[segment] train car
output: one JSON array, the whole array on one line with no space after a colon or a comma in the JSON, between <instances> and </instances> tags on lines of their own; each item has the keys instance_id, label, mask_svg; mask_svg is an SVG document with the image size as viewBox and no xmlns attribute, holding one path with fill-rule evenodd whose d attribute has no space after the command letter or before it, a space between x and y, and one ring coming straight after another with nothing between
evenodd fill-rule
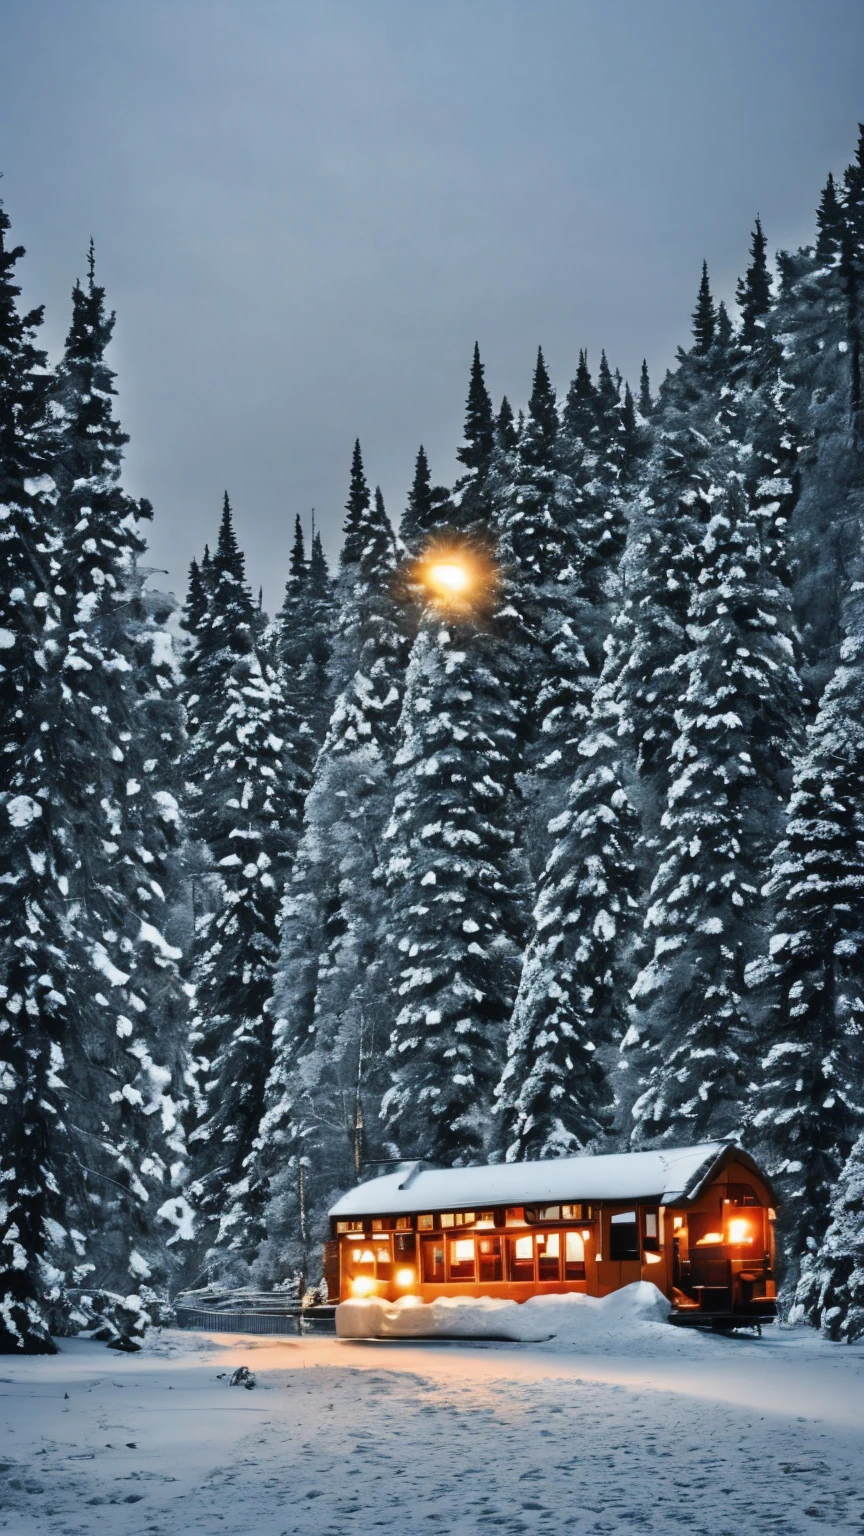
<instances>
[{"instance_id":1,"label":"train car","mask_svg":"<svg viewBox=\"0 0 864 1536\"><path fill-rule=\"evenodd\" d=\"M725 1327L771 1320L775 1313L773 1221L778 1200L766 1176L747 1153L730 1142L691 1147L441 1170L413 1162L351 1189L333 1207L324 1267L331 1298L379 1297L391 1301L410 1295L428 1302L442 1296L488 1296L523 1301L535 1295L582 1292L599 1298L635 1281L650 1280L669 1298L672 1321Z\"/></svg>"}]
</instances>

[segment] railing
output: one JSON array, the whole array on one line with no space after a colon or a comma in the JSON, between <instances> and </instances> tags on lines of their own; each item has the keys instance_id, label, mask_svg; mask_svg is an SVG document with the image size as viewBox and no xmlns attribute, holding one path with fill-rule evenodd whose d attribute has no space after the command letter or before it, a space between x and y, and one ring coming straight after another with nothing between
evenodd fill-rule
<instances>
[{"instance_id":1,"label":"railing","mask_svg":"<svg viewBox=\"0 0 864 1536\"><path fill-rule=\"evenodd\" d=\"M208 1331L246 1333L256 1335L299 1335L335 1331L335 1306L317 1305L304 1307L295 1300L280 1301L277 1293L217 1293L210 1292L203 1304L194 1305L184 1304L184 1298L178 1298L175 1308L176 1324L180 1329L199 1329Z\"/></svg>"}]
</instances>

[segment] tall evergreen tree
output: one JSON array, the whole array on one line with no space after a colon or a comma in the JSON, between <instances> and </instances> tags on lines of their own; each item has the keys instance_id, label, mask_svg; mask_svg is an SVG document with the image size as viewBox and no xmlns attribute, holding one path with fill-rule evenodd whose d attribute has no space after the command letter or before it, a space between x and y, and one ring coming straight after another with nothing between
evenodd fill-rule
<instances>
[{"instance_id":1,"label":"tall evergreen tree","mask_svg":"<svg viewBox=\"0 0 864 1536\"><path fill-rule=\"evenodd\" d=\"M493 519L489 474L496 443L495 421L492 403L485 381L484 367L480 359L479 346L475 343L467 398L463 441L457 452L457 458L464 468L464 472L457 481L451 498L453 526L464 534L489 538Z\"/></svg>"},{"instance_id":2,"label":"tall evergreen tree","mask_svg":"<svg viewBox=\"0 0 864 1536\"><path fill-rule=\"evenodd\" d=\"M449 492L443 487L433 485L425 450L421 444L416 459L414 476L400 527L400 538L409 554L416 554L430 537L448 526L452 518L452 510L449 503Z\"/></svg>"},{"instance_id":3,"label":"tall evergreen tree","mask_svg":"<svg viewBox=\"0 0 864 1536\"><path fill-rule=\"evenodd\" d=\"M172 604L148 595L138 562L146 547L141 524L153 515L149 502L131 502L120 481L125 436L113 415L114 376L105 357L115 324L95 275L92 244L87 285L74 289L72 321L58 377L57 408L60 436L56 472L62 552L55 590L59 595L58 666L47 675L44 707L52 722L52 754L44 780L69 868L69 899L87 969L71 973L69 990L79 988L65 1062L73 1137L66 1202L67 1220L90 1235L86 1259L101 1282L124 1294L146 1282L167 1286L171 1276L165 1220L180 1233L188 1231L183 1132L186 1012L180 948L176 943L180 828L178 766L183 736L172 647L166 624ZM55 964L55 984L66 990L62 968Z\"/></svg>"},{"instance_id":4,"label":"tall evergreen tree","mask_svg":"<svg viewBox=\"0 0 864 1536\"><path fill-rule=\"evenodd\" d=\"M640 374L639 401L639 411L644 420L648 420L652 414L654 403L651 393L650 380L647 361L643 358Z\"/></svg>"},{"instance_id":5,"label":"tall evergreen tree","mask_svg":"<svg viewBox=\"0 0 864 1536\"><path fill-rule=\"evenodd\" d=\"M859 587L850 615L839 667L826 690L797 769L785 832L774 853L768 892L775 909L767 960L753 972L761 982L761 1062L754 1101L753 1128L768 1169L783 1195L777 1226L785 1257L784 1302L791 1303L801 1262L822 1244L830 1212L831 1193L864 1122L864 925L861 918L864 866L864 620Z\"/></svg>"},{"instance_id":6,"label":"tall evergreen tree","mask_svg":"<svg viewBox=\"0 0 864 1536\"><path fill-rule=\"evenodd\" d=\"M711 349L715 341L717 325L717 312L711 294L707 261L703 261L702 276L698 293L696 307L693 314L693 329L695 348L701 354L707 354Z\"/></svg>"},{"instance_id":7,"label":"tall evergreen tree","mask_svg":"<svg viewBox=\"0 0 864 1536\"><path fill-rule=\"evenodd\" d=\"M818 1248L811 1240L790 1317L794 1322L802 1318L821 1328L831 1340L854 1343L864 1337L864 1136L863 1132L850 1152L834 1191L827 1232Z\"/></svg>"},{"instance_id":8,"label":"tall evergreen tree","mask_svg":"<svg viewBox=\"0 0 864 1536\"><path fill-rule=\"evenodd\" d=\"M625 789L615 679L620 664L612 639L588 725L578 745L579 761L565 810L550 823L555 841L539 887L532 935L526 952L510 1032L507 1063L498 1090L507 1160L577 1154L611 1126L612 1095L601 1048L620 1038L626 1025L622 999L626 984L625 966L639 908L635 847L639 823Z\"/></svg>"},{"instance_id":9,"label":"tall evergreen tree","mask_svg":"<svg viewBox=\"0 0 864 1536\"><path fill-rule=\"evenodd\" d=\"M508 685L519 717L523 769L535 776L526 792L523 844L538 874L549 850L547 826L575 769L577 747L585 728L595 677L592 672L582 637L590 607L584 589L586 554L580 539L581 496L562 461L556 396L539 348L527 414L515 448L508 454L499 451L492 470L499 552L505 585L500 606L509 619Z\"/></svg>"},{"instance_id":10,"label":"tall evergreen tree","mask_svg":"<svg viewBox=\"0 0 864 1536\"><path fill-rule=\"evenodd\" d=\"M382 987L381 1008L390 1020L390 1055L393 1081L381 1109L387 1132L401 1156L426 1156L441 1163L465 1163L482 1157L489 1146L489 1113L504 1057L507 1027L515 993L523 923L521 904L523 878L515 847L513 800L516 724L509 694L500 679L495 630L432 612L424 620L412 651L398 736L393 813L385 834L384 872L388 889L383 906L382 936L391 956L393 979Z\"/></svg>"},{"instance_id":11,"label":"tall evergreen tree","mask_svg":"<svg viewBox=\"0 0 864 1536\"><path fill-rule=\"evenodd\" d=\"M190 563L186 602L184 606L181 624L192 636L196 635L206 615L208 602L207 586L200 564L194 558Z\"/></svg>"},{"instance_id":12,"label":"tall evergreen tree","mask_svg":"<svg viewBox=\"0 0 864 1536\"><path fill-rule=\"evenodd\" d=\"M503 396L496 420L496 447L505 452L510 452L516 447L517 439L513 411L507 396Z\"/></svg>"},{"instance_id":13,"label":"tall evergreen tree","mask_svg":"<svg viewBox=\"0 0 864 1536\"><path fill-rule=\"evenodd\" d=\"M645 470L645 482L633 502L629 542L624 560L625 590L620 622L629 626L630 642L622 645L622 666L617 685L623 708L623 723L644 788L640 797L644 835L653 837L665 808L671 773L671 748L677 732L674 716L681 690L682 666L691 646L686 630L690 599L699 577L699 550L719 490L735 461L728 434L718 420L719 398L729 376L728 348L716 344L704 355L698 341L689 351L679 350L677 369L665 377L652 418L653 448Z\"/></svg>"},{"instance_id":14,"label":"tall evergreen tree","mask_svg":"<svg viewBox=\"0 0 864 1536\"><path fill-rule=\"evenodd\" d=\"M49 979L61 930L56 900L46 912L42 890L54 839L36 792L41 788L39 713L33 706L42 682L43 632L57 624L49 561L56 538L54 515L55 486L48 473L54 445L46 426L46 395L50 384L45 354L34 345L43 310L19 313L15 268L24 248L9 245L9 218L0 204L0 500L5 514L0 522L0 810L0 1005L2 1009L0 1173L5 1195L0 1214L0 1352L51 1352L53 1348L43 1301L56 1280L49 1256L49 1225L63 1214L55 1161L62 1134L59 1068L67 1025L67 1001ZM56 1131L49 1137L49 1116Z\"/></svg>"},{"instance_id":15,"label":"tall evergreen tree","mask_svg":"<svg viewBox=\"0 0 864 1536\"><path fill-rule=\"evenodd\" d=\"M637 1053L642 1090L633 1110L637 1146L658 1138L686 1144L740 1129L743 1097L754 1060L743 973L759 948L760 891L788 787L787 774L798 726L799 696L788 595L766 561L744 491L733 481L717 503L698 550L699 578L692 591L687 627L691 650L679 663L680 689L666 810L662 818L660 860L649 897L646 927L655 951L632 989L638 1011L627 1042Z\"/></svg>"},{"instance_id":16,"label":"tall evergreen tree","mask_svg":"<svg viewBox=\"0 0 864 1536\"><path fill-rule=\"evenodd\" d=\"M257 1165L267 1185L267 1243L258 1265L262 1279L280 1278L293 1268L305 1272L311 1238L322 1240L331 1196L355 1177L364 1154L363 1126L376 1123L382 1093L385 1040L377 1017L374 988L378 891L374 880L382 833L389 809L393 740L399 713L408 642L404 622L392 591L396 560L395 541L379 489L367 508L364 497L349 505L345 542L359 554L341 565L339 603L331 666L335 700L305 811L304 830L294 875L286 895L277 983L274 1061L257 1146ZM365 538L354 540L355 518L364 520Z\"/></svg>"},{"instance_id":17,"label":"tall evergreen tree","mask_svg":"<svg viewBox=\"0 0 864 1536\"><path fill-rule=\"evenodd\" d=\"M285 749L293 734L290 710L264 648L226 493L212 572L211 603L199 632L195 682L197 728L191 740L187 771L191 790L189 823L210 856L216 903L197 920L195 969L196 1007L192 1039L197 1052L202 1113L189 1141L195 1152L196 1197L211 1237L210 1264L226 1275L243 1275L263 1235L261 1190L250 1177L252 1149L264 1104L264 1088L271 1061L273 976L277 955L280 904L299 830L302 796L297 767Z\"/></svg>"},{"instance_id":18,"label":"tall evergreen tree","mask_svg":"<svg viewBox=\"0 0 864 1536\"><path fill-rule=\"evenodd\" d=\"M771 317L771 328L782 345L782 376L789 386L788 411L802 442L801 491L790 522L790 551L794 613L801 634L804 684L813 710L837 665L842 637L842 606L860 550L860 508L864 487L864 461L857 449L854 425L854 341L850 320L850 297L846 269L847 229L845 208L830 177L821 199L816 246L779 254L780 288Z\"/></svg>"},{"instance_id":19,"label":"tall evergreen tree","mask_svg":"<svg viewBox=\"0 0 864 1536\"><path fill-rule=\"evenodd\" d=\"M305 794L311 784L315 760L325 734L332 698L328 671L332 642L333 604L332 585L319 534L313 533L308 560L300 516L295 519L295 530L283 602L273 628L271 640L276 668L280 675L280 685L290 705L294 728L289 750L300 776L299 789Z\"/></svg>"},{"instance_id":20,"label":"tall evergreen tree","mask_svg":"<svg viewBox=\"0 0 864 1536\"><path fill-rule=\"evenodd\" d=\"M744 278L738 281L737 298L742 317L741 330L741 340L744 346L752 346L756 341L771 303L771 281L767 258L767 244L759 217L757 216L751 240L751 261Z\"/></svg>"}]
</instances>

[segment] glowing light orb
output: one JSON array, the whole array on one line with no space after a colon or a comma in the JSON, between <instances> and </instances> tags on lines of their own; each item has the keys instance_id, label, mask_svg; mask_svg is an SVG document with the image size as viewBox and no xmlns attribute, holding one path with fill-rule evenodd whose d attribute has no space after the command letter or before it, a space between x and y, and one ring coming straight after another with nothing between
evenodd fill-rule
<instances>
[{"instance_id":1,"label":"glowing light orb","mask_svg":"<svg viewBox=\"0 0 864 1536\"><path fill-rule=\"evenodd\" d=\"M471 584L471 579L468 571L464 565L454 560L435 563L429 569L429 583L443 595L451 595L456 596L464 594Z\"/></svg>"},{"instance_id":2,"label":"glowing light orb","mask_svg":"<svg viewBox=\"0 0 864 1536\"><path fill-rule=\"evenodd\" d=\"M403 1290L410 1289L413 1285L415 1281L415 1273L413 1269L407 1267L396 1271L395 1281L398 1288Z\"/></svg>"},{"instance_id":3,"label":"glowing light orb","mask_svg":"<svg viewBox=\"0 0 864 1536\"><path fill-rule=\"evenodd\" d=\"M456 537L447 536L433 540L419 556L410 573L411 583L425 590L426 598L444 612L457 618L481 616L492 608L499 579L498 570L490 551L479 543Z\"/></svg>"}]
</instances>

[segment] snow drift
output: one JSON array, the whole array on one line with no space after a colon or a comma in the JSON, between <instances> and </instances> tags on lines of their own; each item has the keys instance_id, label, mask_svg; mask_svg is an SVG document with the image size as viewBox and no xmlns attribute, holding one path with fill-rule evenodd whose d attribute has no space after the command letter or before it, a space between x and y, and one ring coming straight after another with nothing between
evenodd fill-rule
<instances>
[{"instance_id":1,"label":"snow drift","mask_svg":"<svg viewBox=\"0 0 864 1536\"><path fill-rule=\"evenodd\" d=\"M606 1333L616 1338L633 1326L667 1321L669 1302L652 1282L639 1281L600 1299L577 1293L533 1297L523 1303L488 1297L441 1297L428 1304L410 1296L391 1303L378 1298L343 1301L336 1309L336 1334L342 1339L373 1338L486 1338L531 1343L550 1340L578 1344Z\"/></svg>"}]
</instances>

